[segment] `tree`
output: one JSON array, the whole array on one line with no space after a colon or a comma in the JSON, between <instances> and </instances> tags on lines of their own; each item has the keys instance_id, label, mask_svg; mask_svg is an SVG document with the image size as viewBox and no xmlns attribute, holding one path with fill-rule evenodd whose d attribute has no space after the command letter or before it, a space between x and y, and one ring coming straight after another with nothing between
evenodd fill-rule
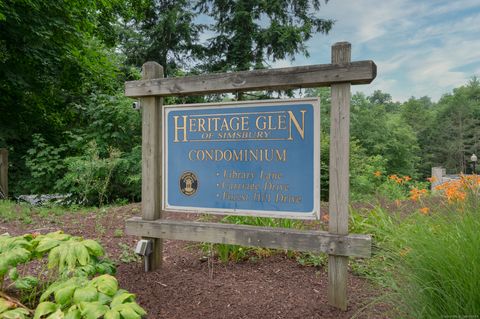
<instances>
[{"instance_id":1,"label":"tree","mask_svg":"<svg viewBox=\"0 0 480 319\"><path fill-rule=\"evenodd\" d=\"M101 13L110 9L111 1L98 1L94 0L80 1L61 0L57 1L38 0L14 1L1 2L0 37L0 126L0 146L9 146L13 165L11 171L13 180L21 180L20 174L23 169L23 157L27 149L31 146L33 134L41 132L48 142L58 146L63 138L62 132L75 123L76 110L73 106L81 104L89 93L95 90L103 90L107 93L111 93L116 89L118 77L117 56L102 43L102 33L97 26L110 24L106 19L99 21Z\"/></svg>"},{"instance_id":2,"label":"tree","mask_svg":"<svg viewBox=\"0 0 480 319\"><path fill-rule=\"evenodd\" d=\"M420 149L424 151L419 154L421 158L419 162L419 171L423 177L430 176L433 163L433 158L431 153L425 151L429 148L431 140L433 119L435 114L434 109L435 106L429 97L425 96L419 99L412 97L400 106L400 112L402 120L412 128L417 138Z\"/></svg>"},{"instance_id":3,"label":"tree","mask_svg":"<svg viewBox=\"0 0 480 319\"><path fill-rule=\"evenodd\" d=\"M315 33L328 33L334 23L332 20L319 18L315 15L320 8L321 2L320 0L217 0L199 0L196 7L203 14L210 16L215 22L208 28L214 34L208 41L205 60L201 65L202 69L215 72L237 71L264 68L268 66L268 62L286 58L292 58L299 53L308 56L308 52L305 42L311 38Z\"/></svg>"},{"instance_id":4,"label":"tree","mask_svg":"<svg viewBox=\"0 0 480 319\"><path fill-rule=\"evenodd\" d=\"M466 86L462 86L453 90L453 94L444 95L438 103L438 110L432 124L431 132L432 136L427 150L432 156L434 164L446 167L447 169L456 173L461 172L466 172L470 155L476 152L480 149L480 83L477 78L473 78Z\"/></svg>"},{"instance_id":5,"label":"tree","mask_svg":"<svg viewBox=\"0 0 480 319\"><path fill-rule=\"evenodd\" d=\"M127 20L124 25L124 30L121 43L121 48L127 57L127 63L140 66L147 61L155 61L163 66L165 75L173 75L177 69L188 68L203 52L203 48L199 42L200 33L204 30L204 25L196 23L197 14L192 7L192 1L184 0L147 0L138 2L134 1L131 4L130 16L123 18Z\"/></svg>"},{"instance_id":6,"label":"tree","mask_svg":"<svg viewBox=\"0 0 480 319\"><path fill-rule=\"evenodd\" d=\"M361 147L365 149L366 154L371 156L380 155L386 160L386 167L387 173L391 173L415 176L419 158L417 154L419 153L419 148L416 136L411 127L406 123L402 119L397 113L388 112L384 104L373 104L370 99L359 92L352 96L351 111L351 136L357 139Z\"/></svg>"}]
</instances>

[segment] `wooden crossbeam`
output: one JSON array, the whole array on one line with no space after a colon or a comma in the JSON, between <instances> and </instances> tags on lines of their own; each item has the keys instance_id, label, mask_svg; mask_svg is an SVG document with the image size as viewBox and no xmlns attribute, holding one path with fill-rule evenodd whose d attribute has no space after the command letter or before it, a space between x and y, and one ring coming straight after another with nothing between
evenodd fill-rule
<instances>
[{"instance_id":1,"label":"wooden crossbeam","mask_svg":"<svg viewBox=\"0 0 480 319\"><path fill-rule=\"evenodd\" d=\"M286 249L298 251L321 252L341 256L364 257L371 257L371 236L354 234L344 235L337 235L321 231L263 227L231 224L197 222L161 219L151 221L142 220L139 216L126 220L126 233L130 235L179 240L215 243L231 244L254 247L261 247L279 249Z\"/></svg>"},{"instance_id":2,"label":"wooden crossbeam","mask_svg":"<svg viewBox=\"0 0 480 319\"><path fill-rule=\"evenodd\" d=\"M369 60L340 64L327 64L259 70L181 77L150 79L151 80L130 81L125 83L125 93L126 97L165 96L199 95L240 91L267 90L277 90L329 86L337 83L366 84L371 83L376 76L376 64Z\"/></svg>"}]
</instances>

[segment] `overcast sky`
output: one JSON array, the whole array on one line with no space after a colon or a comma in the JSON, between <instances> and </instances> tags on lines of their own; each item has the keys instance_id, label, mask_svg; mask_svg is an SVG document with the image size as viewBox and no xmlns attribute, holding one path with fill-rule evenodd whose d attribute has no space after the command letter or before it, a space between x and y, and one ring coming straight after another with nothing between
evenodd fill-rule
<instances>
[{"instance_id":1,"label":"overcast sky","mask_svg":"<svg viewBox=\"0 0 480 319\"><path fill-rule=\"evenodd\" d=\"M427 95L436 101L444 94L450 92L455 87L465 84L475 75L480 76L480 0L421 0L331 0L319 11L319 16L337 20L329 35L318 35L307 44L311 55L308 59L300 55L293 61L277 61L272 67L330 63L330 46L337 41L349 41L352 45L352 61L372 60L377 64L378 70L377 78L369 85L354 86L353 90L368 94L378 89L391 94L395 101L405 101L411 96L419 97Z\"/></svg>"}]
</instances>

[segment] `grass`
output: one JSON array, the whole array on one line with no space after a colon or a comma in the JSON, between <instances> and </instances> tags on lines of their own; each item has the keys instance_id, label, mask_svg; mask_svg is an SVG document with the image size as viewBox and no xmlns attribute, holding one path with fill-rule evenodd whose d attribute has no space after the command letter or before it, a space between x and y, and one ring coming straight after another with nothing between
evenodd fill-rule
<instances>
[{"instance_id":1,"label":"grass","mask_svg":"<svg viewBox=\"0 0 480 319\"><path fill-rule=\"evenodd\" d=\"M372 259L351 259L350 269L355 273L366 277L383 287L390 303L400 318L424 318L467 317L480 315L480 296L478 289L480 282L480 209L476 203L476 198L467 198L464 202L448 203L429 207L428 213L413 209L409 214L390 212L378 207L366 212L351 211L350 219L350 231L357 233L371 233L373 238Z\"/></svg>"},{"instance_id":2,"label":"grass","mask_svg":"<svg viewBox=\"0 0 480 319\"><path fill-rule=\"evenodd\" d=\"M480 314L480 296L478 289L480 282L480 210L473 208L463 212L458 211L453 214L438 213L431 216L418 216L423 218L417 218L416 223L410 224L408 237L397 240L403 243L403 247L392 259L396 265L398 292L402 302L400 310L404 313L416 318L438 318L446 316L471 316Z\"/></svg>"},{"instance_id":3,"label":"grass","mask_svg":"<svg viewBox=\"0 0 480 319\"><path fill-rule=\"evenodd\" d=\"M96 210L96 208L90 208L78 206L67 206L69 207L54 205L33 206L27 203L19 203L9 200L0 200L0 220L7 222L16 221L20 221L25 224L29 224L32 223L32 219L35 215L41 218L53 218L64 215L68 213L85 213L89 211Z\"/></svg>"}]
</instances>

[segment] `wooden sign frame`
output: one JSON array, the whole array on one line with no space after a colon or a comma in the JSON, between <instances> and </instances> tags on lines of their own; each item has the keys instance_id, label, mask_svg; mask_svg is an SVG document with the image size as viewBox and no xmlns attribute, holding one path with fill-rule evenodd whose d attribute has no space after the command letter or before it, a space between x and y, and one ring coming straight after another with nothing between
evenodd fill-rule
<instances>
[{"instance_id":1,"label":"wooden sign frame","mask_svg":"<svg viewBox=\"0 0 480 319\"><path fill-rule=\"evenodd\" d=\"M162 263L162 238L170 239L242 245L329 253L328 272L328 303L343 310L347 310L347 278L348 256L357 257L369 257L371 253L371 235L358 235L348 234L349 174L349 141L351 84L370 84L376 76L376 64L372 61L351 62L351 45L347 41L333 44L331 64L238 72L171 78L163 78L163 69L157 62L148 62L143 65L143 76L141 81L125 82L125 96L141 98L142 112L142 218L130 218L126 223L126 233L153 239L154 243L153 253L149 257L152 270L160 268ZM329 189L329 232L299 230L213 223L205 223L162 219L161 175L162 169L162 122L163 96L183 96L258 90L273 90L331 86L331 111Z\"/></svg>"}]
</instances>

